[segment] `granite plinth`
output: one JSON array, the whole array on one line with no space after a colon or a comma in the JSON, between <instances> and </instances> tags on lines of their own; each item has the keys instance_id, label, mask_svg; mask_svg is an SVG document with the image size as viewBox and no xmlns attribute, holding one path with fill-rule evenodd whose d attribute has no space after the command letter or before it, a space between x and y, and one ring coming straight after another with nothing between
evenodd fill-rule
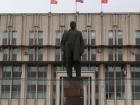
<instances>
[{"instance_id":1,"label":"granite plinth","mask_svg":"<svg viewBox=\"0 0 140 105\"><path fill-rule=\"evenodd\" d=\"M83 89L84 91L83 86L83 79L85 78L63 78L63 84L64 88L63 86L64 90L64 105L84 105L84 100Z\"/></svg>"}]
</instances>

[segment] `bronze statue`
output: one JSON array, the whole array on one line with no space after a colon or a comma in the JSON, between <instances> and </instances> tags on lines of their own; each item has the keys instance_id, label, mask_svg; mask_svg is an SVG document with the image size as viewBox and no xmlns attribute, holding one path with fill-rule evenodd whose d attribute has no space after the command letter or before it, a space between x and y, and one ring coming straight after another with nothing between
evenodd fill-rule
<instances>
[{"instance_id":1,"label":"bronze statue","mask_svg":"<svg viewBox=\"0 0 140 105\"><path fill-rule=\"evenodd\" d=\"M70 79L72 76L72 69L73 65L76 72L76 77L81 77L81 55L83 54L84 50L84 43L81 31L78 31L76 28L76 23L75 21L71 21L70 24L71 29L69 29L69 31L64 32L63 37L62 35L61 46L63 54L63 58L64 66L65 66L67 70L67 74Z\"/></svg>"}]
</instances>

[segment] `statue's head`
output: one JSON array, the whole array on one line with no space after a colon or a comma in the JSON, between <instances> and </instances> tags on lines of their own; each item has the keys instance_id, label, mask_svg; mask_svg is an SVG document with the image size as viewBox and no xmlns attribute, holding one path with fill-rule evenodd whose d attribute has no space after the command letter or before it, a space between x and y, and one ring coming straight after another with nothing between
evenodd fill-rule
<instances>
[{"instance_id":1,"label":"statue's head","mask_svg":"<svg viewBox=\"0 0 140 105\"><path fill-rule=\"evenodd\" d=\"M71 21L70 24L71 29L75 29L76 27L76 22L75 21Z\"/></svg>"}]
</instances>

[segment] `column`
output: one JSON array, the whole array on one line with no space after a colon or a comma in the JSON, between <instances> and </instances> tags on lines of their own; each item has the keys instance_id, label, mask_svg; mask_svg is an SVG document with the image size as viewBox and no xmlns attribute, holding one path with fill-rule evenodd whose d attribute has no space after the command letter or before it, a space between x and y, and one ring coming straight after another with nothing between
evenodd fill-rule
<instances>
[{"instance_id":1,"label":"column","mask_svg":"<svg viewBox=\"0 0 140 105\"><path fill-rule=\"evenodd\" d=\"M99 67L99 105L105 105L105 73L104 64L101 64Z\"/></svg>"},{"instance_id":2,"label":"column","mask_svg":"<svg viewBox=\"0 0 140 105\"><path fill-rule=\"evenodd\" d=\"M131 75L131 68L130 64L127 64L126 67L126 73L127 71L126 76L126 84L125 88L126 90L125 89L126 101L126 105L132 105L132 88Z\"/></svg>"},{"instance_id":3,"label":"column","mask_svg":"<svg viewBox=\"0 0 140 105\"><path fill-rule=\"evenodd\" d=\"M0 65L0 97L2 93L2 65ZM1 105L1 101L0 100L0 105Z\"/></svg>"},{"instance_id":4,"label":"column","mask_svg":"<svg viewBox=\"0 0 140 105\"><path fill-rule=\"evenodd\" d=\"M47 105L52 105L53 103L53 96L52 98L53 94L52 93L53 89L51 88L53 88L52 83L52 72L53 74L52 70L53 72L51 64L49 64L47 70Z\"/></svg>"},{"instance_id":5,"label":"column","mask_svg":"<svg viewBox=\"0 0 140 105\"><path fill-rule=\"evenodd\" d=\"M26 92L27 94L26 89L27 91L26 86L26 64L22 64L22 68L21 79L21 86L20 99L21 97L20 105L26 105Z\"/></svg>"}]
</instances>

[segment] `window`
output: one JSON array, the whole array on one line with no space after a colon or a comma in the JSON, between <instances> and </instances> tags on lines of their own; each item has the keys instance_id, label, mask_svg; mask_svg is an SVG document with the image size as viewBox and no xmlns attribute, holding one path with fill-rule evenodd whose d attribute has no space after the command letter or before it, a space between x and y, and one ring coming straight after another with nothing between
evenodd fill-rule
<instances>
[{"instance_id":1,"label":"window","mask_svg":"<svg viewBox=\"0 0 140 105\"><path fill-rule=\"evenodd\" d=\"M11 79L12 77L12 66L3 66L3 72L2 73L3 79Z\"/></svg>"},{"instance_id":2,"label":"window","mask_svg":"<svg viewBox=\"0 0 140 105\"><path fill-rule=\"evenodd\" d=\"M106 98L109 99L113 99L114 97L114 74L113 70L114 72L113 67L109 66L108 66L105 73L105 77L106 81L105 80L106 88Z\"/></svg>"},{"instance_id":3,"label":"window","mask_svg":"<svg viewBox=\"0 0 140 105\"><path fill-rule=\"evenodd\" d=\"M30 80L29 82L28 80L27 91L27 98L36 98L36 81L32 80Z\"/></svg>"},{"instance_id":4,"label":"window","mask_svg":"<svg viewBox=\"0 0 140 105\"><path fill-rule=\"evenodd\" d=\"M15 31L4 31L3 34L3 43L2 41L3 45L10 45L8 44L16 45L16 36L17 32Z\"/></svg>"},{"instance_id":5,"label":"window","mask_svg":"<svg viewBox=\"0 0 140 105\"><path fill-rule=\"evenodd\" d=\"M140 100L140 66L131 66L132 80L132 91L133 99L138 100Z\"/></svg>"},{"instance_id":6,"label":"window","mask_svg":"<svg viewBox=\"0 0 140 105\"><path fill-rule=\"evenodd\" d=\"M124 91L125 87L124 74L123 70L124 71L123 67L119 66L118 65L115 69L116 73L115 72L116 78L116 95L117 99L124 99L124 96L125 92L124 94L125 89Z\"/></svg>"},{"instance_id":7,"label":"window","mask_svg":"<svg viewBox=\"0 0 140 105\"><path fill-rule=\"evenodd\" d=\"M113 31L109 31L108 36L109 45L113 45Z\"/></svg>"},{"instance_id":8,"label":"window","mask_svg":"<svg viewBox=\"0 0 140 105\"><path fill-rule=\"evenodd\" d=\"M55 66L54 70L55 68L55 71L63 71L63 67L61 66L57 66L59 65Z\"/></svg>"},{"instance_id":9,"label":"window","mask_svg":"<svg viewBox=\"0 0 140 105\"><path fill-rule=\"evenodd\" d=\"M89 65L86 65L81 67L81 71L89 71Z\"/></svg>"},{"instance_id":10,"label":"window","mask_svg":"<svg viewBox=\"0 0 140 105\"><path fill-rule=\"evenodd\" d=\"M31 31L29 34L29 45L33 45L34 43L34 32Z\"/></svg>"},{"instance_id":11,"label":"window","mask_svg":"<svg viewBox=\"0 0 140 105\"><path fill-rule=\"evenodd\" d=\"M59 71L64 71L66 68L65 69L63 65L54 65L54 68L53 77L56 77L56 72Z\"/></svg>"},{"instance_id":12,"label":"window","mask_svg":"<svg viewBox=\"0 0 140 105\"><path fill-rule=\"evenodd\" d=\"M4 81L3 79L2 84L2 89L1 98L10 98L10 81L6 80Z\"/></svg>"},{"instance_id":13,"label":"window","mask_svg":"<svg viewBox=\"0 0 140 105\"><path fill-rule=\"evenodd\" d=\"M21 85L20 80L13 80L12 83L12 93L11 91L13 100L14 98L17 99L15 98L20 98L20 90L21 86L19 85Z\"/></svg>"},{"instance_id":14,"label":"window","mask_svg":"<svg viewBox=\"0 0 140 105\"><path fill-rule=\"evenodd\" d=\"M35 45L43 45L43 31L30 31L29 34L29 45L32 45L30 46Z\"/></svg>"},{"instance_id":15,"label":"window","mask_svg":"<svg viewBox=\"0 0 140 105\"><path fill-rule=\"evenodd\" d=\"M108 48L108 59L109 61L113 61L113 48Z\"/></svg>"},{"instance_id":16,"label":"window","mask_svg":"<svg viewBox=\"0 0 140 105\"><path fill-rule=\"evenodd\" d=\"M124 69L123 71L123 66L107 66L106 69L105 75L106 81L105 79L106 89L106 99L114 99L116 95L117 100L118 99L124 99L124 90L125 88L124 83L125 85L124 80L124 71L123 73Z\"/></svg>"},{"instance_id":17,"label":"window","mask_svg":"<svg viewBox=\"0 0 140 105\"><path fill-rule=\"evenodd\" d=\"M46 98L46 79L47 77L46 72L47 74L46 66L41 65L39 66L29 66L28 69L28 73L27 77L28 81L27 90L27 98Z\"/></svg>"},{"instance_id":18,"label":"window","mask_svg":"<svg viewBox=\"0 0 140 105\"><path fill-rule=\"evenodd\" d=\"M34 45L38 45L38 33L36 32L34 32L33 36L34 34Z\"/></svg>"},{"instance_id":19,"label":"window","mask_svg":"<svg viewBox=\"0 0 140 105\"><path fill-rule=\"evenodd\" d=\"M12 99L16 98L20 98L20 94L21 82L20 84L21 80L20 81L21 77L21 66L15 65L3 65L2 70L2 92L1 97L4 98L12 98Z\"/></svg>"},{"instance_id":20,"label":"window","mask_svg":"<svg viewBox=\"0 0 140 105\"><path fill-rule=\"evenodd\" d=\"M98 70L98 66L94 65L91 65L90 67L90 71L95 71L97 74Z\"/></svg>"},{"instance_id":21,"label":"window","mask_svg":"<svg viewBox=\"0 0 140 105\"><path fill-rule=\"evenodd\" d=\"M135 59L136 61L140 61L140 48L135 48Z\"/></svg>"},{"instance_id":22,"label":"window","mask_svg":"<svg viewBox=\"0 0 140 105\"><path fill-rule=\"evenodd\" d=\"M108 60L111 61L122 61L123 59L123 49L121 48L108 48Z\"/></svg>"},{"instance_id":23,"label":"window","mask_svg":"<svg viewBox=\"0 0 140 105\"><path fill-rule=\"evenodd\" d=\"M3 51L3 61L8 61L9 59L9 49L8 48L4 48Z\"/></svg>"},{"instance_id":24,"label":"window","mask_svg":"<svg viewBox=\"0 0 140 105\"><path fill-rule=\"evenodd\" d=\"M35 49L33 48L29 48L29 61L34 61L35 59Z\"/></svg>"},{"instance_id":25,"label":"window","mask_svg":"<svg viewBox=\"0 0 140 105\"><path fill-rule=\"evenodd\" d=\"M47 76L46 71L46 67L42 66L39 66L38 69L39 69L38 72L38 79L41 80L45 80L46 78L46 74Z\"/></svg>"},{"instance_id":26,"label":"window","mask_svg":"<svg viewBox=\"0 0 140 105\"><path fill-rule=\"evenodd\" d=\"M112 30L108 32L108 44L111 45L122 45L123 43L123 32L119 30Z\"/></svg>"},{"instance_id":27,"label":"window","mask_svg":"<svg viewBox=\"0 0 140 105\"><path fill-rule=\"evenodd\" d=\"M38 61L42 61L43 59L43 48L38 48Z\"/></svg>"},{"instance_id":28,"label":"window","mask_svg":"<svg viewBox=\"0 0 140 105\"><path fill-rule=\"evenodd\" d=\"M12 51L12 60L15 61L17 60L17 48L13 48Z\"/></svg>"},{"instance_id":29,"label":"window","mask_svg":"<svg viewBox=\"0 0 140 105\"><path fill-rule=\"evenodd\" d=\"M61 41L62 33L61 31L57 31L56 34L56 43L54 43L58 46L60 46Z\"/></svg>"},{"instance_id":30,"label":"window","mask_svg":"<svg viewBox=\"0 0 140 105\"><path fill-rule=\"evenodd\" d=\"M82 58L81 56L82 61L87 61L88 59L88 50L89 49L85 48L83 55L82 53Z\"/></svg>"},{"instance_id":31,"label":"window","mask_svg":"<svg viewBox=\"0 0 140 105\"><path fill-rule=\"evenodd\" d=\"M90 43L92 46L95 45L96 45L96 35L95 31L89 31Z\"/></svg>"},{"instance_id":32,"label":"window","mask_svg":"<svg viewBox=\"0 0 140 105\"><path fill-rule=\"evenodd\" d=\"M37 72L37 68L34 66L29 66L28 69L28 79L36 79Z\"/></svg>"},{"instance_id":33,"label":"window","mask_svg":"<svg viewBox=\"0 0 140 105\"><path fill-rule=\"evenodd\" d=\"M8 32L6 31L4 32L3 33L3 41L2 39L3 45L8 45L9 44L8 41Z\"/></svg>"},{"instance_id":34,"label":"window","mask_svg":"<svg viewBox=\"0 0 140 105\"><path fill-rule=\"evenodd\" d=\"M42 61L43 59L43 48L29 48L29 61Z\"/></svg>"},{"instance_id":35,"label":"window","mask_svg":"<svg viewBox=\"0 0 140 105\"><path fill-rule=\"evenodd\" d=\"M16 80L18 79L18 81L21 77L21 66L13 66L12 70L13 68L12 73L12 78Z\"/></svg>"},{"instance_id":36,"label":"window","mask_svg":"<svg viewBox=\"0 0 140 105\"><path fill-rule=\"evenodd\" d=\"M63 71L67 69L62 65L57 64L59 65L54 65L54 68L53 77L56 77L56 72L59 71Z\"/></svg>"},{"instance_id":37,"label":"window","mask_svg":"<svg viewBox=\"0 0 140 105\"><path fill-rule=\"evenodd\" d=\"M3 61L8 61L9 60L16 61L17 59L17 48L3 48ZM11 59L10 60L10 58L11 58Z\"/></svg>"},{"instance_id":38,"label":"window","mask_svg":"<svg viewBox=\"0 0 140 105\"><path fill-rule=\"evenodd\" d=\"M4 67L3 65L3 69L2 73L3 79L12 79L10 78L15 79L20 79L21 77L21 66L15 66L17 65L12 66L8 65L5 65Z\"/></svg>"},{"instance_id":39,"label":"window","mask_svg":"<svg viewBox=\"0 0 140 105\"><path fill-rule=\"evenodd\" d=\"M38 81L37 90L37 98L41 99L39 98L43 99L41 98L46 98L46 82L44 81Z\"/></svg>"},{"instance_id":40,"label":"window","mask_svg":"<svg viewBox=\"0 0 140 105\"><path fill-rule=\"evenodd\" d=\"M27 91L27 98L36 98L36 87L37 73L37 67L33 66L29 66L28 69L28 77L27 75L28 80Z\"/></svg>"},{"instance_id":41,"label":"window","mask_svg":"<svg viewBox=\"0 0 140 105\"><path fill-rule=\"evenodd\" d=\"M98 67L95 65L82 65L81 70L82 71L96 71L94 72L98 71Z\"/></svg>"},{"instance_id":42,"label":"window","mask_svg":"<svg viewBox=\"0 0 140 105\"><path fill-rule=\"evenodd\" d=\"M44 32L40 31L38 33L38 43L39 45L43 45L43 33Z\"/></svg>"},{"instance_id":43,"label":"window","mask_svg":"<svg viewBox=\"0 0 140 105\"><path fill-rule=\"evenodd\" d=\"M12 34L12 45L16 45L16 36L17 32L15 31L13 31Z\"/></svg>"},{"instance_id":44,"label":"window","mask_svg":"<svg viewBox=\"0 0 140 105\"><path fill-rule=\"evenodd\" d=\"M135 41L136 45L140 45L140 30L139 30L135 32Z\"/></svg>"},{"instance_id":45,"label":"window","mask_svg":"<svg viewBox=\"0 0 140 105\"><path fill-rule=\"evenodd\" d=\"M118 45L122 45L123 43L123 35L122 31L117 31L117 43Z\"/></svg>"},{"instance_id":46,"label":"window","mask_svg":"<svg viewBox=\"0 0 140 105\"><path fill-rule=\"evenodd\" d=\"M123 49L122 48L118 48L117 51L117 59L118 61L122 61L123 55Z\"/></svg>"},{"instance_id":47,"label":"window","mask_svg":"<svg viewBox=\"0 0 140 105\"><path fill-rule=\"evenodd\" d=\"M82 34L85 46L86 45L88 44L88 35L87 31L83 31Z\"/></svg>"},{"instance_id":48,"label":"window","mask_svg":"<svg viewBox=\"0 0 140 105\"><path fill-rule=\"evenodd\" d=\"M95 48L91 48L90 51L90 60L92 61L96 61L96 49Z\"/></svg>"},{"instance_id":49,"label":"window","mask_svg":"<svg viewBox=\"0 0 140 105\"><path fill-rule=\"evenodd\" d=\"M61 59L61 49L60 48L56 48L55 51L55 61L60 61Z\"/></svg>"}]
</instances>

